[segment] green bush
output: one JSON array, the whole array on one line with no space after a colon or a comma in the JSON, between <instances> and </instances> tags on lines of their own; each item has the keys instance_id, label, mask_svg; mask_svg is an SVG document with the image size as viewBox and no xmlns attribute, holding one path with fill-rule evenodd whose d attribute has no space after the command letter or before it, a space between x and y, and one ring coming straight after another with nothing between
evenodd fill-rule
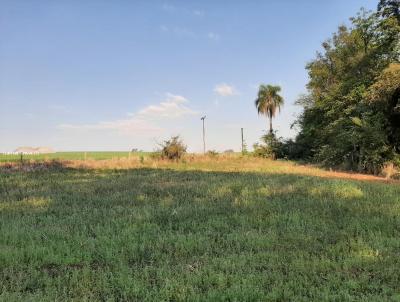
<instances>
[{"instance_id":1,"label":"green bush","mask_svg":"<svg viewBox=\"0 0 400 302\"><path fill-rule=\"evenodd\" d=\"M258 157L261 157L275 159L282 158L284 157L283 150L283 143L281 139L281 138L276 137L275 133L269 133L267 134L262 136L261 139L261 143L255 143L253 146L254 150L253 154Z\"/></svg>"}]
</instances>

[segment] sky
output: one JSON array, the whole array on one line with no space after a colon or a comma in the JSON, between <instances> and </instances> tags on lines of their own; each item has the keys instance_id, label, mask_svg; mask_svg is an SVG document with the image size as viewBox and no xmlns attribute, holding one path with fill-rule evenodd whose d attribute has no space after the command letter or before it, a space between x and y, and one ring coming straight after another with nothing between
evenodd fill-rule
<instances>
[{"instance_id":1,"label":"sky","mask_svg":"<svg viewBox=\"0 0 400 302\"><path fill-rule=\"evenodd\" d=\"M0 0L0 152L9 152L20 146L47 146L59 151L74 151L129 150L133 148L150 151L155 149L159 143L173 135L180 135L191 152L200 152L202 148L202 118L205 114L206 140L207 149L221 151L229 149L240 150L241 144L240 128L244 128L245 141L250 148L267 130L267 118L257 115L254 103L259 83L281 85L285 105L272 123L278 135L289 139L297 134L290 126L301 111L293 102L306 91L308 76L304 66L313 59L324 41L362 7L375 10L378 1L364 0L320 0L208 1L48 0Z\"/></svg>"}]
</instances>

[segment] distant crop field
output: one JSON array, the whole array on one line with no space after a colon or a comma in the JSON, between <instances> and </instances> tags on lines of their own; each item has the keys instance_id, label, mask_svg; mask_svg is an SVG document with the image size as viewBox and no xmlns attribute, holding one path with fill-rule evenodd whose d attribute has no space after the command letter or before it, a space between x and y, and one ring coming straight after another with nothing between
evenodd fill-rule
<instances>
[{"instance_id":1,"label":"distant crop field","mask_svg":"<svg viewBox=\"0 0 400 302\"><path fill-rule=\"evenodd\" d=\"M22 157L25 160L50 160L54 159L61 160L83 160L85 159L103 160L107 159L120 158L132 156L137 156L141 154L147 154L144 152L132 152L114 151L106 152L102 151L96 152L91 151L89 152L58 152L46 154L23 154ZM21 160L21 155L17 154L0 154L0 162L12 162Z\"/></svg>"},{"instance_id":2,"label":"distant crop field","mask_svg":"<svg viewBox=\"0 0 400 302\"><path fill-rule=\"evenodd\" d=\"M400 297L400 186L398 182L388 182L369 176L335 173L297 164L236 156L224 158L190 157L181 163L155 161L150 158L112 161L119 169L106 165L97 167L98 161L87 161L86 166L40 165L0 168L0 301L397 301Z\"/></svg>"}]
</instances>

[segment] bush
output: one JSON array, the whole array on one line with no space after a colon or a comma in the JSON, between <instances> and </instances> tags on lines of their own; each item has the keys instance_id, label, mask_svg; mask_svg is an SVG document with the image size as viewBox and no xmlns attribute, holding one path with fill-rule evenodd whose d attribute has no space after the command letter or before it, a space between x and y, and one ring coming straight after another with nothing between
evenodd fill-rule
<instances>
[{"instance_id":1,"label":"bush","mask_svg":"<svg viewBox=\"0 0 400 302\"><path fill-rule=\"evenodd\" d=\"M400 176L400 171L393 162L389 162L385 164L384 165L381 172L386 179L398 179Z\"/></svg>"},{"instance_id":2,"label":"bush","mask_svg":"<svg viewBox=\"0 0 400 302\"><path fill-rule=\"evenodd\" d=\"M160 151L162 160L163 159L176 160L182 159L180 158L186 153L187 147L180 138L179 136L174 136L170 139L165 141L164 142L161 146L161 151Z\"/></svg>"},{"instance_id":3,"label":"bush","mask_svg":"<svg viewBox=\"0 0 400 302\"><path fill-rule=\"evenodd\" d=\"M292 139L287 139L282 142L281 147L279 152L282 156L283 157L291 160L295 160L303 158L307 158L303 155L305 155L307 148L297 141L295 141Z\"/></svg>"},{"instance_id":4,"label":"bush","mask_svg":"<svg viewBox=\"0 0 400 302\"><path fill-rule=\"evenodd\" d=\"M281 158L285 157L282 151L283 149L283 143L279 137L278 139L274 133L269 133L267 134L262 136L261 139L261 143L256 143L253 145L254 151L254 155L260 157L275 159Z\"/></svg>"},{"instance_id":5,"label":"bush","mask_svg":"<svg viewBox=\"0 0 400 302\"><path fill-rule=\"evenodd\" d=\"M209 150L207 153L208 156L211 157L217 157L219 153L215 150Z\"/></svg>"}]
</instances>

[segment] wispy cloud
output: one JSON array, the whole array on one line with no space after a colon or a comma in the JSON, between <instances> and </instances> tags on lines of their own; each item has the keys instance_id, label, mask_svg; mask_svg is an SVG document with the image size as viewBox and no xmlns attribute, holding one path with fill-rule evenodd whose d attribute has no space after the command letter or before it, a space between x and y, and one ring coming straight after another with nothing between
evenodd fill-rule
<instances>
[{"instance_id":1,"label":"wispy cloud","mask_svg":"<svg viewBox=\"0 0 400 302\"><path fill-rule=\"evenodd\" d=\"M144 135L161 133L165 130L157 124L157 121L168 119L175 119L190 115L194 115L198 113L185 105L189 101L182 96L169 93L167 93L165 100L156 105L150 105L142 109L135 113L127 113L128 117L112 121L107 121L91 124L62 124L57 127L61 129L86 130L112 130L117 131L122 134L128 134L135 135L139 134Z\"/></svg>"},{"instance_id":2,"label":"wispy cloud","mask_svg":"<svg viewBox=\"0 0 400 302\"><path fill-rule=\"evenodd\" d=\"M211 40L215 41L219 41L220 39L220 38L219 34L213 32L209 32L207 35L207 37Z\"/></svg>"},{"instance_id":3,"label":"wispy cloud","mask_svg":"<svg viewBox=\"0 0 400 302\"><path fill-rule=\"evenodd\" d=\"M175 26L171 27L165 25L161 25L160 28L161 32L166 33L172 34L179 37L183 37L192 38L196 36L196 35L194 32L187 28Z\"/></svg>"},{"instance_id":4,"label":"wispy cloud","mask_svg":"<svg viewBox=\"0 0 400 302\"><path fill-rule=\"evenodd\" d=\"M187 115L193 115L198 113L183 104L188 103L188 100L184 97L179 95L175 95L167 92L166 96L166 100L162 102L157 105L151 105L146 107L141 110L136 114L138 117L147 118L157 119L162 118L173 119L181 117Z\"/></svg>"},{"instance_id":5,"label":"wispy cloud","mask_svg":"<svg viewBox=\"0 0 400 302\"><path fill-rule=\"evenodd\" d=\"M202 17L205 15L205 11L200 9L196 9L192 10L180 5L178 6L176 6L170 3L164 3L161 7L162 10L168 13L178 13L186 15L194 15L198 17Z\"/></svg>"},{"instance_id":6,"label":"wispy cloud","mask_svg":"<svg viewBox=\"0 0 400 302\"><path fill-rule=\"evenodd\" d=\"M165 24L160 26L161 32L181 37L192 37L190 38L205 36L213 40L219 40L219 35L212 32L203 36L203 33L196 32L189 28L184 25L169 25L171 24L165 25ZM195 16L200 18L205 16L205 11L200 9L188 9L181 5L177 6L173 5L169 3L164 3L161 7L162 10L169 14L177 16L191 17ZM183 18L175 18L176 22Z\"/></svg>"},{"instance_id":7,"label":"wispy cloud","mask_svg":"<svg viewBox=\"0 0 400 302\"><path fill-rule=\"evenodd\" d=\"M231 85L226 84L226 83L215 85L214 92L221 96L225 97L237 95L238 93L235 87Z\"/></svg>"}]
</instances>

